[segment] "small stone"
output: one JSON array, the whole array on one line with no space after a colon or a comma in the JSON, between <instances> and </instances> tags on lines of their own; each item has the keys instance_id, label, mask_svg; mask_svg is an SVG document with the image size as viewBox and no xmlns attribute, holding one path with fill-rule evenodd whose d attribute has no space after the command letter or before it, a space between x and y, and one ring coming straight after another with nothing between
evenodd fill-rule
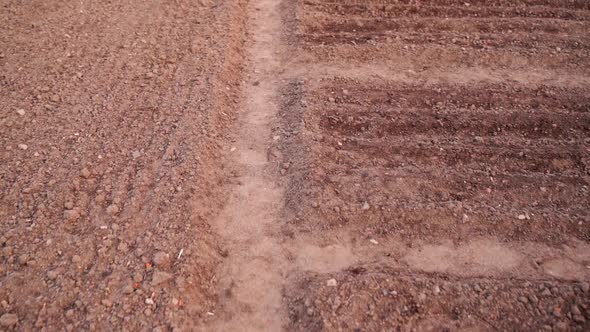
<instances>
[{"instance_id":1,"label":"small stone","mask_svg":"<svg viewBox=\"0 0 590 332\"><path fill-rule=\"evenodd\" d=\"M117 246L118 251L123 252L127 252L128 250L128 246L125 242L121 242L120 244L119 242L118 248Z\"/></svg>"},{"instance_id":2,"label":"small stone","mask_svg":"<svg viewBox=\"0 0 590 332\"><path fill-rule=\"evenodd\" d=\"M69 222L73 222L78 220L80 217L80 212L76 209L71 209L73 210L68 210L64 211L64 219L65 219Z\"/></svg>"},{"instance_id":3,"label":"small stone","mask_svg":"<svg viewBox=\"0 0 590 332\"><path fill-rule=\"evenodd\" d=\"M329 102L334 103L335 102L335 98L331 97L328 98Z\"/></svg>"},{"instance_id":4,"label":"small stone","mask_svg":"<svg viewBox=\"0 0 590 332\"><path fill-rule=\"evenodd\" d=\"M523 214L519 214L517 218L520 220L525 220L526 218L527 217Z\"/></svg>"},{"instance_id":5,"label":"small stone","mask_svg":"<svg viewBox=\"0 0 590 332\"><path fill-rule=\"evenodd\" d=\"M584 292L589 292L590 290L590 283L586 282L581 282L580 285L580 289Z\"/></svg>"},{"instance_id":6,"label":"small stone","mask_svg":"<svg viewBox=\"0 0 590 332\"><path fill-rule=\"evenodd\" d=\"M362 206L362 210L368 210L370 207L370 205L366 202L364 202Z\"/></svg>"},{"instance_id":7,"label":"small stone","mask_svg":"<svg viewBox=\"0 0 590 332\"><path fill-rule=\"evenodd\" d=\"M145 304L150 305L154 305L155 303L152 298L146 298L145 300Z\"/></svg>"},{"instance_id":8,"label":"small stone","mask_svg":"<svg viewBox=\"0 0 590 332\"><path fill-rule=\"evenodd\" d=\"M155 271L152 276L151 285L154 286L159 285L168 281L172 279L173 275L172 274L161 271Z\"/></svg>"},{"instance_id":9,"label":"small stone","mask_svg":"<svg viewBox=\"0 0 590 332\"><path fill-rule=\"evenodd\" d=\"M91 173L88 168L83 168L81 172L81 176L84 178L89 178L91 175Z\"/></svg>"},{"instance_id":10,"label":"small stone","mask_svg":"<svg viewBox=\"0 0 590 332\"><path fill-rule=\"evenodd\" d=\"M18 322L18 317L16 314L4 313L0 318L0 325L4 327L10 327L15 326Z\"/></svg>"},{"instance_id":11,"label":"small stone","mask_svg":"<svg viewBox=\"0 0 590 332\"><path fill-rule=\"evenodd\" d=\"M26 114L25 110L21 109L17 109L16 111L18 115L19 114L20 116L24 116Z\"/></svg>"},{"instance_id":12,"label":"small stone","mask_svg":"<svg viewBox=\"0 0 590 332\"><path fill-rule=\"evenodd\" d=\"M51 101L56 103L60 101L60 99L58 95L52 95L50 99Z\"/></svg>"},{"instance_id":13,"label":"small stone","mask_svg":"<svg viewBox=\"0 0 590 332\"><path fill-rule=\"evenodd\" d=\"M131 294L134 290L134 289L132 285L128 285L124 286L122 290L124 294Z\"/></svg>"},{"instance_id":14,"label":"small stone","mask_svg":"<svg viewBox=\"0 0 590 332\"><path fill-rule=\"evenodd\" d=\"M72 256L72 263L75 263L76 264L81 262L81 257L79 255L76 255Z\"/></svg>"},{"instance_id":15,"label":"small stone","mask_svg":"<svg viewBox=\"0 0 590 332\"><path fill-rule=\"evenodd\" d=\"M440 293L441 291L439 286L437 285L435 285L433 289L434 296L435 295L441 294Z\"/></svg>"},{"instance_id":16,"label":"small stone","mask_svg":"<svg viewBox=\"0 0 590 332\"><path fill-rule=\"evenodd\" d=\"M106 307L111 307L113 305L112 301L111 301L108 299L103 299L101 302L101 304L105 306Z\"/></svg>"},{"instance_id":17,"label":"small stone","mask_svg":"<svg viewBox=\"0 0 590 332\"><path fill-rule=\"evenodd\" d=\"M326 285L329 287L335 287L337 286L337 282L336 279L332 278L332 279L327 280Z\"/></svg>"},{"instance_id":18,"label":"small stone","mask_svg":"<svg viewBox=\"0 0 590 332\"><path fill-rule=\"evenodd\" d=\"M527 298L523 296L519 297L518 300L522 303L527 304L529 302Z\"/></svg>"},{"instance_id":19,"label":"small stone","mask_svg":"<svg viewBox=\"0 0 590 332\"><path fill-rule=\"evenodd\" d=\"M421 301L427 300L426 299L427 297L425 293L420 293L418 296L418 300Z\"/></svg>"},{"instance_id":20,"label":"small stone","mask_svg":"<svg viewBox=\"0 0 590 332\"><path fill-rule=\"evenodd\" d=\"M153 263L157 266L169 266L170 264L170 255L165 252L161 251L155 253L153 259Z\"/></svg>"},{"instance_id":21,"label":"small stone","mask_svg":"<svg viewBox=\"0 0 590 332\"><path fill-rule=\"evenodd\" d=\"M575 315L581 315L581 312L578 306L576 305L572 305L571 309L571 313Z\"/></svg>"},{"instance_id":22,"label":"small stone","mask_svg":"<svg viewBox=\"0 0 590 332\"><path fill-rule=\"evenodd\" d=\"M136 150L132 152L132 157L135 159L139 158L141 155L142 154L138 151Z\"/></svg>"},{"instance_id":23,"label":"small stone","mask_svg":"<svg viewBox=\"0 0 590 332\"><path fill-rule=\"evenodd\" d=\"M379 244L379 242L378 241L374 239L371 239L368 241L375 245Z\"/></svg>"},{"instance_id":24,"label":"small stone","mask_svg":"<svg viewBox=\"0 0 590 332\"><path fill-rule=\"evenodd\" d=\"M104 194L98 194L95 199L95 200L97 203L101 203L105 201L106 198Z\"/></svg>"},{"instance_id":25,"label":"small stone","mask_svg":"<svg viewBox=\"0 0 590 332\"><path fill-rule=\"evenodd\" d=\"M117 205L113 204L111 205L109 205L106 210L107 213L113 215L118 213L119 211L119 207Z\"/></svg>"},{"instance_id":26,"label":"small stone","mask_svg":"<svg viewBox=\"0 0 590 332\"><path fill-rule=\"evenodd\" d=\"M313 202L312 205L313 208L318 208L319 206L319 204L317 202Z\"/></svg>"},{"instance_id":27,"label":"small stone","mask_svg":"<svg viewBox=\"0 0 590 332\"><path fill-rule=\"evenodd\" d=\"M545 288L541 293L542 296L550 296L552 295L550 290L547 288Z\"/></svg>"},{"instance_id":28,"label":"small stone","mask_svg":"<svg viewBox=\"0 0 590 332\"><path fill-rule=\"evenodd\" d=\"M70 309L65 312L65 316L69 318L73 317L75 313L73 309Z\"/></svg>"},{"instance_id":29,"label":"small stone","mask_svg":"<svg viewBox=\"0 0 590 332\"><path fill-rule=\"evenodd\" d=\"M138 272L136 272L133 277L133 281L138 282L142 282L143 280L143 274Z\"/></svg>"},{"instance_id":30,"label":"small stone","mask_svg":"<svg viewBox=\"0 0 590 332\"><path fill-rule=\"evenodd\" d=\"M474 139L477 143L484 143L484 138L479 136L475 136Z\"/></svg>"},{"instance_id":31,"label":"small stone","mask_svg":"<svg viewBox=\"0 0 590 332\"><path fill-rule=\"evenodd\" d=\"M18 144L18 148L22 150L27 150L28 148L29 147L25 144Z\"/></svg>"},{"instance_id":32,"label":"small stone","mask_svg":"<svg viewBox=\"0 0 590 332\"><path fill-rule=\"evenodd\" d=\"M66 201L64 204L64 208L68 210L72 210L74 207L74 203L71 201Z\"/></svg>"},{"instance_id":33,"label":"small stone","mask_svg":"<svg viewBox=\"0 0 590 332\"><path fill-rule=\"evenodd\" d=\"M553 309L552 314L556 317L561 317L562 313L561 315L561 309L558 307L557 307Z\"/></svg>"}]
</instances>

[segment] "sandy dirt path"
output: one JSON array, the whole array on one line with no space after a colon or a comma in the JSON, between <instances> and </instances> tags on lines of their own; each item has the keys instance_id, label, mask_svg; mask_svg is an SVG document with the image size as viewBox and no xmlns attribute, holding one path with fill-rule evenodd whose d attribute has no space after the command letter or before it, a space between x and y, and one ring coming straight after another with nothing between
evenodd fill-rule
<instances>
[{"instance_id":1,"label":"sandy dirt path","mask_svg":"<svg viewBox=\"0 0 590 332\"><path fill-rule=\"evenodd\" d=\"M279 10L280 0L258 0L252 1L248 10L252 40L247 50L250 61L242 91L243 97L240 115L237 122L237 135L229 162L234 165L233 171L236 175L229 199L214 226L224 240L228 254L219 269L222 310L208 328L221 331L244 331L280 330L286 317L282 303L282 291L285 269L288 263L286 253L280 242L279 225L279 216L283 202L283 190L277 183L277 165L269 162L268 153L272 139L271 130L277 116L279 75L281 68L281 16Z\"/></svg>"}]
</instances>

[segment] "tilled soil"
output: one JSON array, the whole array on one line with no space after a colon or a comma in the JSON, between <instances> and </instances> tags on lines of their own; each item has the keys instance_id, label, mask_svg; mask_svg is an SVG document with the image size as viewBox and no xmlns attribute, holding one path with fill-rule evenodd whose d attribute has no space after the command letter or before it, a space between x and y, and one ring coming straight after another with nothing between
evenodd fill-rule
<instances>
[{"instance_id":1,"label":"tilled soil","mask_svg":"<svg viewBox=\"0 0 590 332\"><path fill-rule=\"evenodd\" d=\"M0 1L0 141L0 330L219 330L370 331L393 330L590 330L590 114L590 3L584 0L402 0L378 1L284 0L59 2L53 0L41 2Z\"/></svg>"},{"instance_id":2,"label":"tilled soil","mask_svg":"<svg viewBox=\"0 0 590 332\"><path fill-rule=\"evenodd\" d=\"M292 25L297 62L312 69L292 71L291 81L286 87L281 131L287 136L279 148L288 166L283 168L288 188L286 198L288 222L285 233L296 238L314 238L323 246L336 242L351 249L353 258L347 268L295 273L285 289L285 298L289 305L289 328L295 330L584 330L588 329L589 227L590 136L588 63L589 4L579 1L398 1L372 2L307 0L296 3L297 20Z\"/></svg>"},{"instance_id":3,"label":"tilled soil","mask_svg":"<svg viewBox=\"0 0 590 332\"><path fill-rule=\"evenodd\" d=\"M244 37L242 2L146 1L84 2L44 1L25 2L3 1L0 5L0 90L0 136L2 147L0 154L0 301L1 329L38 330L165 330L185 327L189 329L205 317L215 303L213 271L222 251L207 219L219 210L224 195L221 156L235 109L241 69Z\"/></svg>"},{"instance_id":4,"label":"tilled soil","mask_svg":"<svg viewBox=\"0 0 590 332\"><path fill-rule=\"evenodd\" d=\"M310 92L301 96L308 105L304 120L310 133L308 157L312 172L307 174L311 192L297 207L303 208L311 205L316 209L310 213L317 218L307 220L311 228L325 228L346 224L355 224L378 234L406 234L411 237L441 236L464 239L474 235L494 235L506 240L539 240L560 242L571 236L589 240L587 185L590 156L588 151L590 120L585 111L588 105L587 92L582 89L565 90L560 87L542 86L534 90L509 84L431 85L352 80L336 78L309 87Z\"/></svg>"},{"instance_id":5,"label":"tilled soil","mask_svg":"<svg viewBox=\"0 0 590 332\"><path fill-rule=\"evenodd\" d=\"M370 270L357 267L341 274L320 276L306 275L297 286L304 289L291 289L288 293L292 299L290 316L297 330L380 330L402 326L406 329L419 331L464 330L489 331L502 330L551 330L555 320L563 318L584 324L584 318L580 313L590 304L585 290L575 283L538 282L515 279L457 278L445 275L418 274L404 271L382 269ZM321 277L340 281L336 286L326 287ZM323 301L313 300L300 294L312 293ZM567 323L561 322L554 327L568 329Z\"/></svg>"}]
</instances>

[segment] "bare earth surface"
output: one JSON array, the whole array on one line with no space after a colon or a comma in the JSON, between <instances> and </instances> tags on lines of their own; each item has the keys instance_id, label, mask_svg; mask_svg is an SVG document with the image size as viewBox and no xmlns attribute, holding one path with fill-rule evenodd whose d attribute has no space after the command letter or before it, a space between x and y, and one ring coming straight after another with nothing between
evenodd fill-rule
<instances>
[{"instance_id":1,"label":"bare earth surface","mask_svg":"<svg viewBox=\"0 0 590 332\"><path fill-rule=\"evenodd\" d=\"M0 330L291 331L436 331L453 330L590 331L590 3L584 0L390 0L380 1L280 0L129 0L84 2L4 0L0 2L0 296Z\"/></svg>"},{"instance_id":2,"label":"bare earth surface","mask_svg":"<svg viewBox=\"0 0 590 332\"><path fill-rule=\"evenodd\" d=\"M220 158L229 148L226 136L236 110L245 36L242 1L214 2L125 0L81 2L59 1L2 1L0 13L0 107L2 114L0 121L0 247L0 314L17 315L18 323L12 324L13 316L4 316L0 329L37 330L142 330L184 328L190 331L216 304L214 271L223 251L209 222L223 204L226 180Z\"/></svg>"}]
</instances>

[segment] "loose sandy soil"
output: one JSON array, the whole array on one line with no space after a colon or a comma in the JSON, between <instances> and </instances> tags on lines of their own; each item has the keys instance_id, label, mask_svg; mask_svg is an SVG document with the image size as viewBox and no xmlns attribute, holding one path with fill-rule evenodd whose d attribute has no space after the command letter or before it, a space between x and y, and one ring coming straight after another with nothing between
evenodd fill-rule
<instances>
[{"instance_id":1,"label":"loose sandy soil","mask_svg":"<svg viewBox=\"0 0 590 332\"><path fill-rule=\"evenodd\" d=\"M393 0L379 1L281 0L51 2L0 1L0 317L0 330L312 331L455 330L590 330L590 3L584 0Z\"/></svg>"}]
</instances>

